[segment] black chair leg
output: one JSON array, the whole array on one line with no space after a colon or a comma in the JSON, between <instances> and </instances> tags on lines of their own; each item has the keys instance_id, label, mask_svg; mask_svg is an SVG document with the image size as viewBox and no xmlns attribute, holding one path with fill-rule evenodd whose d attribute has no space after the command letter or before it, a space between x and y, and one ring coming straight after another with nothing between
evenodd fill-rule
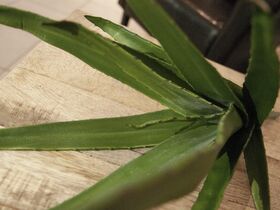
<instances>
[{"instance_id":1,"label":"black chair leg","mask_svg":"<svg viewBox=\"0 0 280 210\"><path fill-rule=\"evenodd\" d=\"M127 12L124 12L122 17L121 24L125 26L129 26L128 25L130 19L130 16L125 13Z\"/></svg>"}]
</instances>

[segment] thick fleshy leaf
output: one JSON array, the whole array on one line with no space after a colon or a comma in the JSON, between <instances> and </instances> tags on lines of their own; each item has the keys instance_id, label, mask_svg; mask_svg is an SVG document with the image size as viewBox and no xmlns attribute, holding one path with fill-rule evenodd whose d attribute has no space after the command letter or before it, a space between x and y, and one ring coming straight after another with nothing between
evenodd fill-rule
<instances>
[{"instance_id":1,"label":"thick fleshy leaf","mask_svg":"<svg viewBox=\"0 0 280 210\"><path fill-rule=\"evenodd\" d=\"M190 126L176 135L168 139L161 144L140 157L125 165L92 187L73 198L52 209L54 210L70 210L78 209L82 210L97 209L101 210L103 209L142 210L188 193L192 191L204 177L214 162L218 153L226 141L241 125L241 120L235 109L231 106L230 110L223 116L219 123L214 121L209 124L199 122Z\"/></svg>"},{"instance_id":2,"label":"thick fleshy leaf","mask_svg":"<svg viewBox=\"0 0 280 210\"><path fill-rule=\"evenodd\" d=\"M259 9L258 8L253 16L252 24L251 53L251 58L248 69L248 73L246 77L244 86L249 94L253 102L253 105L256 110L258 118L260 125L265 119L268 115L273 107L277 97L279 86L279 64L278 59L276 55L275 48L273 44L273 26L272 19L271 15L264 12Z\"/></svg>"},{"instance_id":3,"label":"thick fleshy leaf","mask_svg":"<svg viewBox=\"0 0 280 210\"><path fill-rule=\"evenodd\" d=\"M0 23L27 31L47 42L68 52L76 56L91 66L119 80L165 105L176 112L185 116L190 114L197 115L203 115L214 114L222 110L218 107L213 105L191 92L180 87L157 74L148 67L124 50L114 42L86 29L80 25L75 23L65 21L57 22L29 12L22 11L4 6L0 6Z\"/></svg>"},{"instance_id":4,"label":"thick fleshy leaf","mask_svg":"<svg viewBox=\"0 0 280 210\"><path fill-rule=\"evenodd\" d=\"M270 210L270 196L269 187L268 170L264 145L262 133L261 128L257 127L254 132L252 138L248 144L244 152L244 156L246 165L247 172L251 188L251 190L255 205L257 210Z\"/></svg>"},{"instance_id":5,"label":"thick fleshy leaf","mask_svg":"<svg viewBox=\"0 0 280 210\"><path fill-rule=\"evenodd\" d=\"M5 129L0 129L0 150L78 150L101 149L114 149L148 147L154 146L158 144L169 137L174 135L197 119L182 120L182 116L168 110L161 111L135 116L80 121L66 122L38 125L25 127Z\"/></svg>"},{"instance_id":6,"label":"thick fleshy leaf","mask_svg":"<svg viewBox=\"0 0 280 210\"><path fill-rule=\"evenodd\" d=\"M229 105L232 101L241 109L245 112L242 104L216 70L212 65L208 63L202 55L194 46L186 36L158 4L153 0L127 0L128 4L133 11L146 27L159 41L166 52L178 69L178 74L182 74L187 82L193 87L195 91L219 103Z\"/></svg>"},{"instance_id":7,"label":"thick fleshy leaf","mask_svg":"<svg viewBox=\"0 0 280 210\"><path fill-rule=\"evenodd\" d=\"M231 137L223 149L219 156L215 162L206 179L197 199L192 208L192 210L204 210L208 209L215 210L219 209L220 204L223 198L224 192L232 177L236 166L239 159L246 145L250 140L255 126L252 122L248 126L243 128Z\"/></svg>"}]
</instances>

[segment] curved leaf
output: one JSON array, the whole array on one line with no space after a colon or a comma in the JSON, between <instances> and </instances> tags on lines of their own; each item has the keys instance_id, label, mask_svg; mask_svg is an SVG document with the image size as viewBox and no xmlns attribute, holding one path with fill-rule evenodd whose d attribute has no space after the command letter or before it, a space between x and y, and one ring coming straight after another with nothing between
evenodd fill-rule
<instances>
[{"instance_id":1,"label":"curved leaf","mask_svg":"<svg viewBox=\"0 0 280 210\"><path fill-rule=\"evenodd\" d=\"M271 15L264 12L259 9L258 8L253 16L252 24L251 53L251 58L248 69L248 73L245 79L244 86L248 92L253 102L253 105L256 110L258 118L260 125L268 115L273 107L276 100L278 94L279 84L279 63L278 59L276 55L275 48L273 44L273 28L272 19Z\"/></svg>"},{"instance_id":2,"label":"curved leaf","mask_svg":"<svg viewBox=\"0 0 280 210\"><path fill-rule=\"evenodd\" d=\"M255 127L254 123L250 123L250 125L239 130L236 134L231 137L216 160L206 179L197 199L192 208L192 210L218 210L223 197L224 192L232 177L237 163L246 145L250 140Z\"/></svg>"},{"instance_id":3,"label":"curved leaf","mask_svg":"<svg viewBox=\"0 0 280 210\"><path fill-rule=\"evenodd\" d=\"M147 56L152 59L158 63L162 66L171 71L180 78L184 80L184 77L170 59L162 47L155 44L150 41L145 39L123 27L103 18L86 15L85 17L91 22L108 34L118 43L129 48ZM187 81L184 82L189 85Z\"/></svg>"},{"instance_id":4,"label":"curved leaf","mask_svg":"<svg viewBox=\"0 0 280 210\"><path fill-rule=\"evenodd\" d=\"M233 137L229 142L225 149L226 151L219 157L207 178L195 204L192 210L218 209L220 203L225 189L234 171L234 168L243 149L246 147L244 155L252 192L257 210L270 210L269 190L266 159L264 146L260 129L253 124L247 128L243 128L238 135ZM270 16L259 10L257 10L253 17L252 48L251 52L252 56L249 67L247 76L245 82L245 94L247 90L252 98L254 105L251 104L251 109L257 108L258 121L262 123L273 106L278 92L278 66L275 57L275 50L272 43L272 24Z\"/></svg>"},{"instance_id":5,"label":"curved leaf","mask_svg":"<svg viewBox=\"0 0 280 210\"><path fill-rule=\"evenodd\" d=\"M119 169L92 187L89 188L80 194L73 198L52 209L54 210L74 210L78 209L82 210L97 209L101 210L104 209L140 210L148 208L191 192L196 187L206 174L212 165L218 153L226 141L241 125L241 121L239 116L232 106L229 111L223 116L219 123L213 122L210 124L199 122L187 128L176 135L168 139L158 146L148 152L144 155L132 161Z\"/></svg>"},{"instance_id":6,"label":"curved leaf","mask_svg":"<svg viewBox=\"0 0 280 210\"><path fill-rule=\"evenodd\" d=\"M206 60L190 41L186 36L160 6L153 0L144 0L140 1L136 0L127 0L128 4L133 11L146 27L159 41L166 52L178 69L178 74L182 74L187 82L193 87L195 91L219 103L229 105L232 101L241 109L245 112L243 105L235 95L213 66L206 61Z\"/></svg>"},{"instance_id":7,"label":"curved leaf","mask_svg":"<svg viewBox=\"0 0 280 210\"><path fill-rule=\"evenodd\" d=\"M123 45L119 44L119 46L137 59L138 59L151 69L162 77L178 85L179 86L192 92L194 92L193 88L186 82L182 79L180 79L184 77L179 77L173 72L169 66L164 65L156 59L152 58L149 56L145 54L130 48Z\"/></svg>"},{"instance_id":8,"label":"curved leaf","mask_svg":"<svg viewBox=\"0 0 280 210\"><path fill-rule=\"evenodd\" d=\"M170 58L168 57L162 47L155 44L147 40L132 32L131 32L124 27L114 23L108 20L98 17L86 15L85 17L91 22L100 28L105 32L111 36L117 42L130 48L145 54L151 57L156 58L169 63L171 62Z\"/></svg>"},{"instance_id":9,"label":"curved leaf","mask_svg":"<svg viewBox=\"0 0 280 210\"><path fill-rule=\"evenodd\" d=\"M122 46L122 45L128 48L122 47L128 51L135 56L143 61L146 65L151 66L156 66L150 68L154 70L159 69L161 70L156 73L164 72L166 75L168 70L176 74L178 71L176 67L172 63L169 57L166 59L166 54L162 47L154 44L150 41L145 39L130 31L123 27L103 18L86 15L85 17L91 22L108 34L118 43ZM229 80L225 80L234 93L238 96L239 99L242 99L242 89L237 85ZM192 90L192 87L188 83L179 81L178 85L185 87L189 90ZM184 76L180 74L181 75L176 75L182 80L184 80ZM171 78L175 77L169 73L167 76ZM134 53L130 52L134 50ZM150 65L146 64L150 62Z\"/></svg>"},{"instance_id":10,"label":"curved leaf","mask_svg":"<svg viewBox=\"0 0 280 210\"><path fill-rule=\"evenodd\" d=\"M87 120L82 121L64 122L31 126L16 128L4 129L0 129L0 150L73 150L106 149L112 149L148 147L154 146L158 144L169 137L174 135L197 119L186 120L174 112L167 110L162 111L135 116L124 117L103 119Z\"/></svg>"},{"instance_id":11,"label":"curved leaf","mask_svg":"<svg viewBox=\"0 0 280 210\"><path fill-rule=\"evenodd\" d=\"M127 52L110 40L106 39L98 34L90 31L78 24L65 21L57 22L29 12L22 11L8 7L0 6L0 23L27 31L47 42L68 52L76 56L91 66L119 80L152 98L167 106L176 112L186 116L190 114L197 115L203 115L214 114L223 111L218 107L213 105L191 92L186 90L163 78Z\"/></svg>"}]
</instances>

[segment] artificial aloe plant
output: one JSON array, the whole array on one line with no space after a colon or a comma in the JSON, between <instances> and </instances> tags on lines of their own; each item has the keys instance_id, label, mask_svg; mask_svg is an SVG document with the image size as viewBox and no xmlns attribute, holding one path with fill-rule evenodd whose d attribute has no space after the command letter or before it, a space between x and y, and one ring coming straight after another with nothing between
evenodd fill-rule
<instances>
[{"instance_id":1,"label":"artificial aloe plant","mask_svg":"<svg viewBox=\"0 0 280 210\"><path fill-rule=\"evenodd\" d=\"M258 210L270 210L270 204L267 166L262 134L260 127L270 112L276 100L279 82L278 71L278 62L273 45L273 26L269 8L264 1L252 1L252 23L251 58L245 82L242 88L220 76L216 69L207 62L186 36L154 0L128 0L129 6L152 34L158 39L160 46L156 45L109 21L98 17L86 16L86 18L111 36L112 40L106 38L75 23L66 21L59 22L31 13L0 5L0 23L27 31L47 42L72 54L96 69L132 87L168 107L166 110L135 116L48 124L0 130L0 150L76 150L138 148L143 147L154 147L144 155L132 161L80 194L53 208L55 210L95 209L100 210L111 209L130 210L145 209L192 192L202 180L207 177L192 210L218 209L225 189L231 178L240 155L244 152L247 170L255 205Z\"/></svg>"}]
</instances>

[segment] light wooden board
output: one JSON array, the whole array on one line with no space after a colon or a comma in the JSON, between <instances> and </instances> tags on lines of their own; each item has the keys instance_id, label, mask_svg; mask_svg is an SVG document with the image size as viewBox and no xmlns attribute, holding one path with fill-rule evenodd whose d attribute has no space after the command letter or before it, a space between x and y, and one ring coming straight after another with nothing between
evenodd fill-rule
<instances>
[{"instance_id":1,"label":"light wooden board","mask_svg":"<svg viewBox=\"0 0 280 210\"><path fill-rule=\"evenodd\" d=\"M38 123L129 115L143 113L163 109L164 107L152 100L115 80L96 71L72 56L45 43L40 43L25 59L18 64L13 71L0 81L0 126L8 127ZM132 159L144 153L146 149L138 150L71 152L54 152L0 151L0 209L11 210L40 210L47 209L82 191ZM280 191L280 135L278 131L280 127L280 100L278 99L274 115L266 121L263 127L267 152L271 190L272 210L280 209L279 195ZM247 178L245 172L243 160L241 160L226 193L220 209L227 210L237 209L242 210L254 209L250 195ZM156 208L163 210L174 210L189 209L197 196L198 190L189 195ZM228 78L240 84L243 80L242 75L215 64L219 70ZM81 20L79 12L72 17L87 24L86 20Z\"/></svg>"}]
</instances>

